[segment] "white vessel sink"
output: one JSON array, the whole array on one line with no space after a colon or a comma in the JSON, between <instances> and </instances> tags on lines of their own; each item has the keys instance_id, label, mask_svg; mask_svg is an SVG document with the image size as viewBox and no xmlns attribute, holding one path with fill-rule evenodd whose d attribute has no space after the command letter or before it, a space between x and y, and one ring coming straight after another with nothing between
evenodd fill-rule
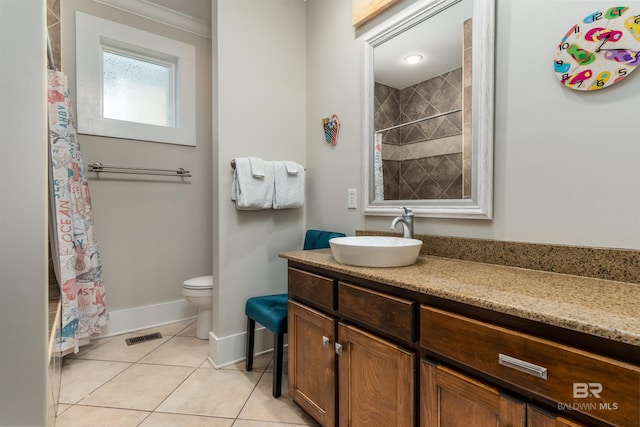
<instances>
[{"instance_id":1,"label":"white vessel sink","mask_svg":"<svg viewBox=\"0 0 640 427\"><path fill-rule=\"evenodd\" d=\"M340 263L358 266L375 267L394 267L410 265L415 263L420 251L423 242L421 240L397 237L377 236L350 236L330 239L329 242L333 256Z\"/></svg>"}]
</instances>

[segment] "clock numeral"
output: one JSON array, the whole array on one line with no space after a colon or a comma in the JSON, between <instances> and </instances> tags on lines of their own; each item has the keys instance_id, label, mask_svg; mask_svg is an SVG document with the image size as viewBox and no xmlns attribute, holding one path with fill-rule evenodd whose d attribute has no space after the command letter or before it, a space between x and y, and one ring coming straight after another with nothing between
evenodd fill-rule
<instances>
[{"instance_id":1,"label":"clock numeral","mask_svg":"<svg viewBox=\"0 0 640 427\"><path fill-rule=\"evenodd\" d=\"M570 68L570 64L566 63L563 63L565 62L561 60L558 60L554 61L554 66L555 72L562 73L566 73Z\"/></svg>"},{"instance_id":2,"label":"clock numeral","mask_svg":"<svg viewBox=\"0 0 640 427\"><path fill-rule=\"evenodd\" d=\"M558 46L558 50L561 51L568 49L570 45L569 44L568 42L561 42Z\"/></svg>"},{"instance_id":3,"label":"clock numeral","mask_svg":"<svg viewBox=\"0 0 640 427\"><path fill-rule=\"evenodd\" d=\"M580 28L578 24L576 24L570 29L569 30L562 39L562 42L566 42L569 37L574 33L577 38L580 37Z\"/></svg>"},{"instance_id":4,"label":"clock numeral","mask_svg":"<svg viewBox=\"0 0 640 427\"><path fill-rule=\"evenodd\" d=\"M621 76L625 76L628 73L626 68L621 68L617 70L616 73L617 74Z\"/></svg>"},{"instance_id":5,"label":"clock numeral","mask_svg":"<svg viewBox=\"0 0 640 427\"><path fill-rule=\"evenodd\" d=\"M625 27L631 34L636 40L640 41L640 15L636 15L630 17L624 21L624 25Z\"/></svg>"},{"instance_id":6,"label":"clock numeral","mask_svg":"<svg viewBox=\"0 0 640 427\"><path fill-rule=\"evenodd\" d=\"M603 18L603 13L599 11L598 11L584 18L584 23L586 24L590 24L594 22Z\"/></svg>"},{"instance_id":7,"label":"clock numeral","mask_svg":"<svg viewBox=\"0 0 640 427\"><path fill-rule=\"evenodd\" d=\"M583 82L592 78L592 70L588 69L581 72L569 75L570 74L565 74L561 80L564 85L570 87L581 87Z\"/></svg>"},{"instance_id":8,"label":"clock numeral","mask_svg":"<svg viewBox=\"0 0 640 427\"><path fill-rule=\"evenodd\" d=\"M614 19L618 18L624 14L628 9L628 7L613 7L608 10L605 14L605 18L609 19Z\"/></svg>"},{"instance_id":9,"label":"clock numeral","mask_svg":"<svg viewBox=\"0 0 640 427\"><path fill-rule=\"evenodd\" d=\"M594 80L589 88L589 90L597 90L603 88L606 84L611 76L611 74L609 71L605 70L600 73Z\"/></svg>"}]
</instances>

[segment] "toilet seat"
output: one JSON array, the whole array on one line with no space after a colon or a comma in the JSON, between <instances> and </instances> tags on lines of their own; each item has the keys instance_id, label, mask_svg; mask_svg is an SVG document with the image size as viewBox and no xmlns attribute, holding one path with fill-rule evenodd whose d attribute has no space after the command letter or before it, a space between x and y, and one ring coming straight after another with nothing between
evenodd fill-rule
<instances>
[{"instance_id":1,"label":"toilet seat","mask_svg":"<svg viewBox=\"0 0 640 427\"><path fill-rule=\"evenodd\" d=\"M183 282L183 288L191 290L205 290L213 288L213 275L207 276L202 276L189 279Z\"/></svg>"}]
</instances>

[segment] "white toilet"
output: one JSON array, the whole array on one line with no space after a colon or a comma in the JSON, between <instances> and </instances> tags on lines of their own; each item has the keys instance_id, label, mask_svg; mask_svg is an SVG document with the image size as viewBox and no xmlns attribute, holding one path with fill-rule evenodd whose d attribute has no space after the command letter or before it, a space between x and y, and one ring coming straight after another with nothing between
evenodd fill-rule
<instances>
[{"instance_id":1,"label":"white toilet","mask_svg":"<svg viewBox=\"0 0 640 427\"><path fill-rule=\"evenodd\" d=\"M213 276L202 276L189 279L183 282L183 295L186 301L198 308L199 312L198 311L196 337L200 339L208 339L208 335L212 328L212 313L213 303L212 299L213 291Z\"/></svg>"}]
</instances>

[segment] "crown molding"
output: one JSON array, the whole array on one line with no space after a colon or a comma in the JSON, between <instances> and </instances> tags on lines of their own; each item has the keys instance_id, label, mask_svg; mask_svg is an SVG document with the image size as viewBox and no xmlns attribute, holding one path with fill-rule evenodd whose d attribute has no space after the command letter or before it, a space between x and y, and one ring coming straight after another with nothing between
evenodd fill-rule
<instances>
[{"instance_id":1,"label":"crown molding","mask_svg":"<svg viewBox=\"0 0 640 427\"><path fill-rule=\"evenodd\" d=\"M147 0L93 0L96 2L121 10L167 25L207 38L211 39L211 29L209 24L205 21L182 13L151 2Z\"/></svg>"}]
</instances>

